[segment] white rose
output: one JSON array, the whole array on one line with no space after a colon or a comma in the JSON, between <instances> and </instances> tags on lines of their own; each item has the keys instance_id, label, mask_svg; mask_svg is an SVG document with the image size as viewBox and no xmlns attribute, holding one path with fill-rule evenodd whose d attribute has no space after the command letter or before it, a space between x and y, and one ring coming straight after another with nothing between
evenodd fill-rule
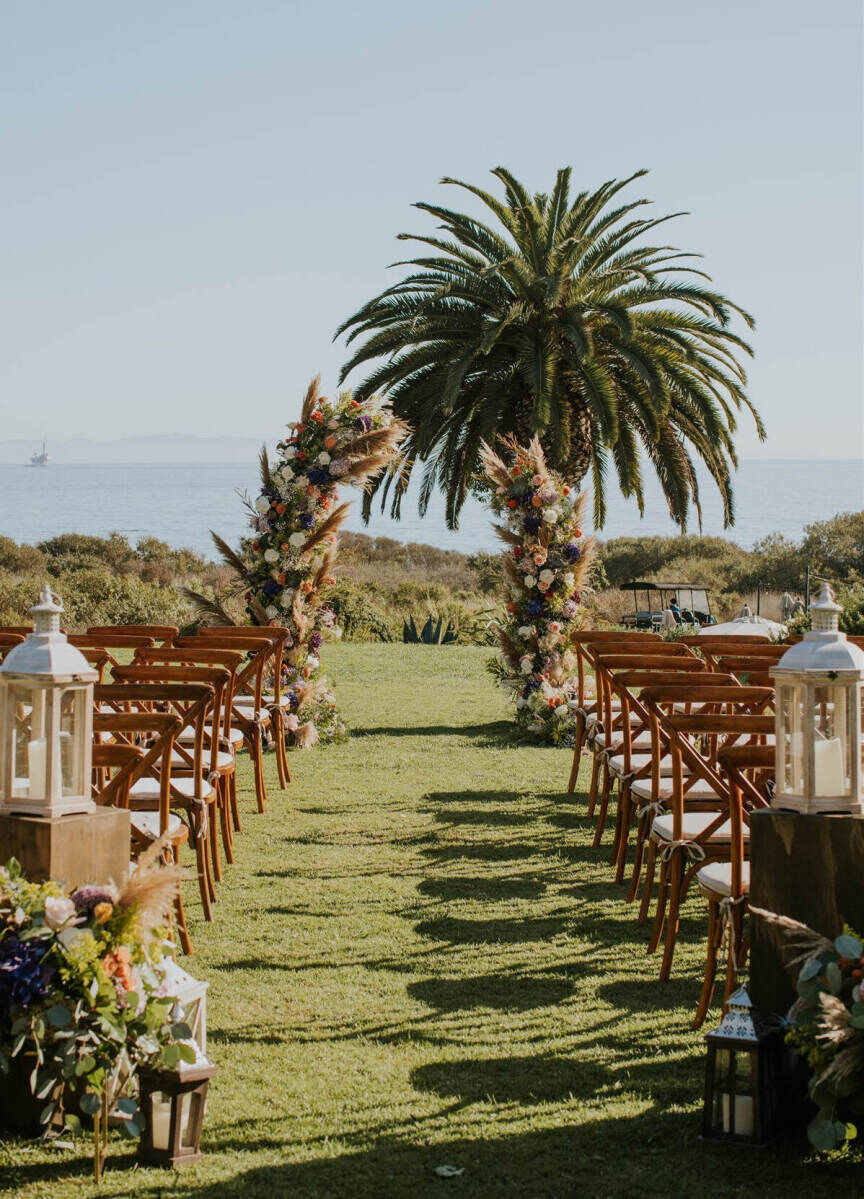
<instances>
[{"instance_id":1,"label":"white rose","mask_svg":"<svg viewBox=\"0 0 864 1199\"><path fill-rule=\"evenodd\" d=\"M560 719L566 716L568 712L568 707L566 703L560 703L554 710L555 716Z\"/></svg>"},{"instance_id":2,"label":"white rose","mask_svg":"<svg viewBox=\"0 0 864 1199\"><path fill-rule=\"evenodd\" d=\"M279 557L278 552L271 548L264 551L264 557L265 561L272 564L277 562Z\"/></svg>"},{"instance_id":3,"label":"white rose","mask_svg":"<svg viewBox=\"0 0 864 1199\"><path fill-rule=\"evenodd\" d=\"M284 456L288 459L292 459L296 456L297 450L295 446L291 445L285 447Z\"/></svg>"},{"instance_id":4,"label":"white rose","mask_svg":"<svg viewBox=\"0 0 864 1199\"><path fill-rule=\"evenodd\" d=\"M543 520L547 523L552 524L556 523L559 518L559 513L557 509L549 507L543 510Z\"/></svg>"},{"instance_id":5,"label":"white rose","mask_svg":"<svg viewBox=\"0 0 864 1199\"><path fill-rule=\"evenodd\" d=\"M287 611L291 609L293 603L294 595L293 589L286 589L280 598L280 602L283 609Z\"/></svg>"},{"instance_id":6,"label":"white rose","mask_svg":"<svg viewBox=\"0 0 864 1199\"><path fill-rule=\"evenodd\" d=\"M521 710L525 707L526 701L524 697L520 695L517 699L516 704L517 709Z\"/></svg>"},{"instance_id":7,"label":"white rose","mask_svg":"<svg viewBox=\"0 0 864 1199\"><path fill-rule=\"evenodd\" d=\"M289 544L295 547L299 547L303 545L307 539L307 535L303 532L298 531L291 534L289 538Z\"/></svg>"},{"instance_id":8,"label":"white rose","mask_svg":"<svg viewBox=\"0 0 864 1199\"><path fill-rule=\"evenodd\" d=\"M536 586L537 580L535 576L526 574L523 581L526 588L531 589Z\"/></svg>"},{"instance_id":9,"label":"white rose","mask_svg":"<svg viewBox=\"0 0 864 1199\"><path fill-rule=\"evenodd\" d=\"M316 669L320 665L319 659L316 655L312 654L307 656L306 665L312 669Z\"/></svg>"},{"instance_id":10,"label":"white rose","mask_svg":"<svg viewBox=\"0 0 864 1199\"><path fill-rule=\"evenodd\" d=\"M517 631L519 636L524 639L528 639L531 635L533 630L531 626L520 626Z\"/></svg>"},{"instance_id":11,"label":"white rose","mask_svg":"<svg viewBox=\"0 0 864 1199\"><path fill-rule=\"evenodd\" d=\"M70 899L63 897L47 897L44 910L46 924L56 932L69 922L74 920L77 914L77 910L74 903Z\"/></svg>"},{"instance_id":12,"label":"white rose","mask_svg":"<svg viewBox=\"0 0 864 1199\"><path fill-rule=\"evenodd\" d=\"M255 506L257 511L262 515L266 514L269 510L271 506L270 500L264 496L260 496L256 502Z\"/></svg>"},{"instance_id":13,"label":"white rose","mask_svg":"<svg viewBox=\"0 0 864 1199\"><path fill-rule=\"evenodd\" d=\"M331 459L330 454L325 451L319 454L317 458L317 462L322 465L326 465L330 463Z\"/></svg>"},{"instance_id":14,"label":"white rose","mask_svg":"<svg viewBox=\"0 0 864 1199\"><path fill-rule=\"evenodd\" d=\"M327 427L331 430L335 430L339 427L339 423L337 419L332 419L327 423Z\"/></svg>"},{"instance_id":15,"label":"white rose","mask_svg":"<svg viewBox=\"0 0 864 1199\"><path fill-rule=\"evenodd\" d=\"M298 476L294 481L294 485L295 489L300 490L305 490L307 485L304 476Z\"/></svg>"},{"instance_id":16,"label":"white rose","mask_svg":"<svg viewBox=\"0 0 864 1199\"><path fill-rule=\"evenodd\" d=\"M526 655L520 658L520 668L523 674L528 675L532 673L533 667L533 659L531 655Z\"/></svg>"},{"instance_id":17,"label":"white rose","mask_svg":"<svg viewBox=\"0 0 864 1199\"><path fill-rule=\"evenodd\" d=\"M562 580L565 587L569 589L573 587L575 581L574 576L572 572L566 572L563 576Z\"/></svg>"},{"instance_id":18,"label":"white rose","mask_svg":"<svg viewBox=\"0 0 864 1199\"><path fill-rule=\"evenodd\" d=\"M539 575L540 581L548 585L554 581L555 575L553 570L547 568L541 571Z\"/></svg>"},{"instance_id":19,"label":"white rose","mask_svg":"<svg viewBox=\"0 0 864 1199\"><path fill-rule=\"evenodd\" d=\"M271 620L275 620L279 615L278 610L275 605L269 605L266 609L266 613L267 617Z\"/></svg>"},{"instance_id":20,"label":"white rose","mask_svg":"<svg viewBox=\"0 0 864 1199\"><path fill-rule=\"evenodd\" d=\"M283 481L289 482L294 479L294 474L292 468L286 464L281 470L280 474Z\"/></svg>"}]
</instances>

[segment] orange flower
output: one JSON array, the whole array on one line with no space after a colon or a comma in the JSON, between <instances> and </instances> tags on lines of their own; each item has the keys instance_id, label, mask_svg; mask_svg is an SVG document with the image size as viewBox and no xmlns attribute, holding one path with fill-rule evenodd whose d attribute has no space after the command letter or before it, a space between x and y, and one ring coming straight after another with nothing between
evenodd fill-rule
<instances>
[{"instance_id":1,"label":"orange flower","mask_svg":"<svg viewBox=\"0 0 864 1199\"><path fill-rule=\"evenodd\" d=\"M509 602L506 606L507 611L514 614L517 610L517 605L513 602Z\"/></svg>"},{"instance_id":2,"label":"orange flower","mask_svg":"<svg viewBox=\"0 0 864 1199\"><path fill-rule=\"evenodd\" d=\"M284 585L286 581L286 575L283 571L277 575L277 581L280 585Z\"/></svg>"},{"instance_id":3,"label":"orange flower","mask_svg":"<svg viewBox=\"0 0 864 1199\"><path fill-rule=\"evenodd\" d=\"M521 474L521 470L519 466L514 466L511 471L512 476L518 476Z\"/></svg>"},{"instance_id":4,"label":"orange flower","mask_svg":"<svg viewBox=\"0 0 864 1199\"><path fill-rule=\"evenodd\" d=\"M110 978L116 978L127 991L133 990L135 985L131 970L131 960L128 947L121 946L105 955L100 962Z\"/></svg>"},{"instance_id":5,"label":"orange flower","mask_svg":"<svg viewBox=\"0 0 864 1199\"><path fill-rule=\"evenodd\" d=\"M303 432L305 427L303 423L298 423L295 427L297 433L301 433Z\"/></svg>"},{"instance_id":6,"label":"orange flower","mask_svg":"<svg viewBox=\"0 0 864 1199\"><path fill-rule=\"evenodd\" d=\"M299 590L304 594L308 594L312 592L313 586L311 582L305 579L300 585Z\"/></svg>"},{"instance_id":7,"label":"orange flower","mask_svg":"<svg viewBox=\"0 0 864 1199\"><path fill-rule=\"evenodd\" d=\"M542 500L540 496L535 494L532 498L531 502L533 506L538 508L542 506Z\"/></svg>"},{"instance_id":8,"label":"orange flower","mask_svg":"<svg viewBox=\"0 0 864 1199\"><path fill-rule=\"evenodd\" d=\"M507 502L507 504L508 508L512 509L516 507L516 499L512 499Z\"/></svg>"},{"instance_id":9,"label":"orange flower","mask_svg":"<svg viewBox=\"0 0 864 1199\"><path fill-rule=\"evenodd\" d=\"M290 548L289 542L281 543L281 547L283 551L288 551Z\"/></svg>"},{"instance_id":10,"label":"orange flower","mask_svg":"<svg viewBox=\"0 0 864 1199\"><path fill-rule=\"evenodd\" d=\"M286 505L281 502L276 504L276 510L279 515L283 515L286 510Z\"/></svg>"},{"instance_id":11,"label":"orange flower","mask_svg":"<svg viewBox=\"0 0 864 1199\"><path fill-rule=\"evenodd\" d=\"M582 528L578 527L574 530L574 534L576 538L581 538L583 534Z\"/></svg>"},{"instance_id":12,"label":"orange flower","mask_svg":"<svg viewBox=\"0 0 864 1199\"><path fill-rule=\"evenodd\" d=\"M569 486L565 485L563 488L563 493L565 496L569 495L571 490Z\"/></svg>"},{"instance_id":13,"label":"orange flower","mask_svg":"<svg viewBox=\"0 0 864 1199\"><path fill-rule=\"evenodd\" d=\"M325 438L324 443L326 449L329 450L333 448L336 443L336 439L334 435L330 435Z\"/></svg>"}]
</instances>

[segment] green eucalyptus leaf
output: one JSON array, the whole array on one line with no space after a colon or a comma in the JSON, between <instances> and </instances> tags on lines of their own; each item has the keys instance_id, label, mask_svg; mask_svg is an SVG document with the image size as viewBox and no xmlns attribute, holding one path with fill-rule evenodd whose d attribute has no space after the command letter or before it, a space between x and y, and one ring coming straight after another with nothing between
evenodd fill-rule
<instances>
[{"instance_id":1,"label":"green eucalyptus leaf","mask_svg":"<svg viewBox=\"0 0 864 1199\"><path fill-rule=\"evenodd\" d=\"M819 1113L807 1126L807 1133L810 1143L817 1149L821 1151L828 1151L833 1149L845 1139L845 1126ZM842 1131L838 1137L838 1128Z\"/></svg>"},{"instance_id":2,"label":"green eucalyptus leaf","mask_svg":"<svg viewBox=\"0 0 864 1199\"><path fill-rule=\"evenodd\" d=\"M19 1033L13 1042L10 1056L13 1058L19 1054L25 1043L26 1039L26 1035L23 1033Z\"/></svg>"},{"instance_id":3,"label":"green eucalyptus leaf","mask_svg":"<svg viewBox=\"0 0 864 1199\"><path fill-rule=\"evenodd\" d=\"M181 1043L176 1046L180 1059L188 1063L194 1063L196 1060L196 1052L194 1046L186 1043Z\"/></svg>"},{"instance_id":4,"label":"green eucalyptus leaf","mask_svg":"<svg viewBox=\"0 0 864 1199\"><path fill-rule=\"evenodd\" d=\"M70 1113L65 1113L65 1128L71 1133L76 1134L81 1131L81 1121L77 1115Z\"/></svg>"},{"instance_id":5,"label":"green eucalyptus leaf","mask_svg":"<svg viewBox=\"0 0 864 1199\"><path fill-rule=\"evenodd\" d=\"M842 987L843 977L840 967L836 962L830 961L826 968L826 977L828 985L832 994L838 995Z\"/></svg>"},{"instance_id":6,"label":"green eucalyptus leaf","mask_svg":"<svg viewBox=\"0 0 864 1199\"><path fill-rule=\"evenodd\" d=\"M37 1080L38 1088L35 1092L36 1099L44 1099L54 1088L57 1084L57 1079L51 1074L44 1076Z\"/></svg>"},{"instance_id":7,"label":"green eucalyptus leaf","mask_svg":"<svg viewBox=\"0 0 864 1199\"><path fill-rule=\"evenodd\" d=\"M127 1117L132 1118L139 1108L136 1100L130 1097L123 1097L118 1100L116 1104L117 1110L123 1115Z\"/></svg>"},{"instance_id":8,"label":"green eucalyptus leaf","mask_svg":"<svg viewBox=\"0 0 864 1199\"><path fill-rule=\"evenodd\" d=\"M101 1097L92 1091L87 1091L80 1098L79 1105L83 1113L90 1116L94 1116L100 1108L101 1104Z\"/></svg>"},{"instance_id":9,"label":"green eucalyptus leaf","mask_svg":"<svg viewBox=\"0 0 864 1199\"><path fill-rule=\"evenodd\" d=\"M184 1022L176 1022L171 1027L171 1032L173 1037L178 1040L190 1040L193 1034L191 1028Z\"/></svg>"},{"instance_id":10,"label":"green eucalyptus leaf","mask_svg":"<svg viewBox=\"0 0 864 1199\"><path fill-rule=\"evenodd\" d=\"M849 959L860 959L864 951L864 946L861 941L856 937L847 933L843 933L834 939L834 947L839 955Z\"/></svg>"},{"instance_id":11,"label":"green eucalyptus leaf","mask_svg":"<svg viewBox=\"0 0 864 1199\"><path fill-rule=\"evenodd\" d=\"M123 1122L122 1128L125 1135L130 1139L139 1139L142 1130L131 1120L127 1120Z\"/></svg>"},{"instance_id":12,"label":"green eucalyptus leaf","mask_svg":"<svg viewBox=\"0 0 864 1199\"><path fill-rule=\"evenodd\" d=\"M819 957L810 959L802 965L798 977L799 984L814 978L822 972L823 967L821 959Z\"/></svg>"},{"instance_id":13,"label":"green eucalyptus leaf","mask_svg":"<svg viewBox=\"0 0 864 1199\"><path fill-rule=\"evenodd\" d=\"M39 1123L43 1125L48 1124L52 1118L56 1107L56 1103L52 1102L44 1107L40 1113L39 1118Z\"/></svg>"},{"instance_id":14,"label":"green eucalyptus leaf","mask_svg":"<svg viewBox=\"0 0 864 1199\"><path fill-rule=\"evenodd\" d=\"M46 1016L50 1024L58 1028L68 1025L72 1018L70 1011L63 1004L54 1004L46 1011Z\"/></svg>"},{"instance_id":15,"label":"green eucalyptus leaf","mask_svg":"<svg viewBox=\"0 0 864 1199\"><path fill-rule=\"evenodd\" d=\"M167 1046L164 1051L163 1057L164 1063L168 1069L172 1069L176 1067L180 1059L180 1051L179 1046L171 1044Z\"/></svg>"},{"instance_id":16,"label":"green eucalyptus leaf","mask_svg":"<svg viewBox=\"0 0 864 1199\"><path fill-rule=\"evenodd\" d=\"M91 1055L87 1054L78 1060L75 1069L75 1073L79 1076L90 1073L96 1067L96 1061Z\"/></svg>"}]
</instances>

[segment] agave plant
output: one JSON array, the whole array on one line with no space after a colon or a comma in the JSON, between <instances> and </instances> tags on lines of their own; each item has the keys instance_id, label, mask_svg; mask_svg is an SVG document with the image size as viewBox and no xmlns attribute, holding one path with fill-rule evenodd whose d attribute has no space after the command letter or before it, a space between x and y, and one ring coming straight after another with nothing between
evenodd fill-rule
<instances>
[{"instance_id":1,"label":"agave plant","mask_svg":"<svg viewBox=\"0 0 864 1199\"><path fill-rule=\"evenodd\" d=\"M407 621L403 621L403 643L435 645L444 645L453 643L458 640L458 633L449 620L445 627L443 617L438 617L437 621L430 615L419 632L412 614Z\"/></svg>"},{"instance_id":2,"label":"agave plant","mask_svg":"<svg viewBox=\"0 0 864 1199\"><path fill-rule=\"evenodd\" d=\"M695 255L646 241L646 236L678 213L649 219L640 213L646 199L611 204L620 191L645 171L570 198L571 169L559 169L552 193L531 195L509 171L500 167L492 172L504 188L504 199L458 179L444 178L480 201L495 219L489 222L434 204L414 205L439 221L439 234L399 234L432 250L394 265L410 268L407 274L344 321L337 332L358 345L342 370L342 378L363 364L378 362L355 390L360 399L382 390L413 431L401 448L401 469L376 481L384 505L393 486L392 512L397 516L415 459L426 463L419 505L423 513L437 483L446 493L448 524L454 528L468 491L477 485L479 447L509 433L521 442L538 433L550 466L576 486L591 472L596 527L605 523L607 475L613 470L622 492L644 506L644 462L657 473L673 519L685 530L692 505L701 517L695 459L703 462L723 498L725 524L734 522L731 468L737 465L733 440L739 410L750 411L762 438L762 421L745 393L746 377L740 358L752 349L731 326L734 318L753 328L753 318L712 288L710 277L691 263Z\"/></svg>"}]
</instances>

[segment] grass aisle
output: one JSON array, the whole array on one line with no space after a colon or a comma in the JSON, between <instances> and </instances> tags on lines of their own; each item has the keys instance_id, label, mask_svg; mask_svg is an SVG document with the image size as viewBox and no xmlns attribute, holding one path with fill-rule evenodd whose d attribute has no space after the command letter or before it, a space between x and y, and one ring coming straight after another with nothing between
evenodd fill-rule
<instances>
[{"instance_id":1,"label":"grass aisle","mask_svg":"<svg viewBox=\"0 0 864 1199\"><path fill-rule=\"evenodd\" d=\"M703 1044L689 1029L701 968L700 942L704 916L698 900L688 906L672 984L655 983L656 962L644 955L645 936L611 882L603 853L591 849L583 797L571 802L560 792L569 771L567 752L506 745L507 708L483 669L488 650L344 644L327 652L354 735L348 745L291 757L295 778L287 794L277 790L271 761L271 806L265 817L246 815L236 866L222 886L215 924L193 926L197 954L190 969L210 981L211 1053L219 1065L205 1127L206 1155L200 1167L178 1174L132 1170L130 1152L118 1142L100 1195L368 1199L449 1195L455 1197L768 1196L858 1194L857 1170L845 1164L802 1164L801 1145L787 1143L760 1153L701 1145L697 1135ZM83 1196L93 1193L83 1152L48 1151L19 1144L0 1147L0 1184L17 1196ZM433 1171L444 1163L464 1170L462 1176L442 1181Z\"/></svg>"}]
</instances>

